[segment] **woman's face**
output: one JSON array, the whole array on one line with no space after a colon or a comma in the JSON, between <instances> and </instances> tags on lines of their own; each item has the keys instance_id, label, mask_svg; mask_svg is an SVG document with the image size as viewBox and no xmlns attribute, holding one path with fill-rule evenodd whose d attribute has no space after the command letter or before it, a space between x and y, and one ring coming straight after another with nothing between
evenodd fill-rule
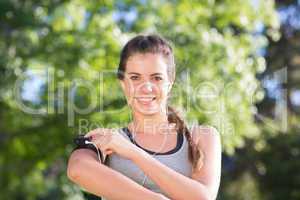
<instances>
[{"instance_id":1,"label":"woman's face","mask_svg":"<svg viewBox=\"0 0 300 200\"><path fill-rule=\"evenodd\" d=\"M146 53L144 54L135 54L129 58L126 64L126 70L124 75L124 79L120 81L128 103L132 110L135 112L146 114L146 115L153 114L164 111L166 109L167 97L172 85L168 77L167 70L167 65L165 60L160 54Z\"/></svg>"}]
</instances>

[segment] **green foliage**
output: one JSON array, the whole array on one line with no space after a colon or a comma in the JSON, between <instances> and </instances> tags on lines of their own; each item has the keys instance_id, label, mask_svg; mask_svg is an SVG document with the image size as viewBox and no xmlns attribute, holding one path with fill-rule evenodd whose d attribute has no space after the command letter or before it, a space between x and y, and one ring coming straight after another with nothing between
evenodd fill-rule
<instances>
[{"instance_id":1,"label":"green foliage","mask_svg":"<svg viewBox=\"0 0 300 200\"><path fill-rule=\"evenodd\" d=\"M272 137L267 139L267 145L257 158L257 163L259 164L258 171L260 174L258 182L262 191L268 198L268 199L277 200L285 198L290 199L300 199L300 193L298 189L296 189L300 187L300 174L298 170L300 166L300 162L298 162L300 155L299 138L300 140L299 134L281 134L276 137ZM298 130L291 130L291 132L295 132ZM271 191L277 191L275 193Z\"/></svg>"},{"instance_id":2,"label":"green foliage","mask_svg":"<svg viewBox=\"0 0 300 200\"><path fill-rule=\"evenodd\" d=\"M68 182L65 174L66 162L72 147L72 139L77 133L87 131L79 129L80 121L87 120L90 129L99 126L115 127L125 125L130 119L130 113L115 77L115 73L121 48L128 39L138 33L159 33L171 41L175 50L177 65L177 77L170 103L184 111L188 122L195 121L216 126L221 134L224 151L232 154L235 148L243 146L245 138L259 138L261 133L254 121L255 103L263 98L261 87L255 75L265 70L264 58L257 54L258 49L267 45L266 35L255 33L259 24L264 25L275 40L278 35L278 22L272 0L262 1L223 1L206 0L198 1L89 1L85 0L57 1L11 1L7 0L0 3L0 50L1 54L0 67L0 128L1 132L0 143L1 152L0 157L0 191L2 199L79 199L83 198L78 189ZM18 92L22 90L28 76L21 77L31 72L37 74L44 82L35 101L22 99ZM24 106L38 110L40 114L30 114L24 111ZM83 109L92 104L92 109L80 114L74 108ZM73 102L72 89L75 83L83 87L75 91ZM133 20L125 19L129 14L137 16ZM87 85L91 86L92 91L88 90ZM51 80L47 79L47 75L51 75ZM19 103L24 103L23 110Z\"/></svg>"}]
</instances>

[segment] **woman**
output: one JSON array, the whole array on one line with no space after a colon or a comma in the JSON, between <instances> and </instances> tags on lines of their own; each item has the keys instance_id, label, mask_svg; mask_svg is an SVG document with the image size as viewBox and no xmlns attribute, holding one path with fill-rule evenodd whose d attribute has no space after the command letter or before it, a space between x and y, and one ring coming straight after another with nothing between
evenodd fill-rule
<instances>
[{"instance_id":1,"label":"woman","mask_svg":"<svg viewBox=\"0 0 300 200\"><path fill-rule=\"evenodd\" d=\"M182 119L178 115L173 108L167 105L169 94L175 79L175 63L171 46L162 37L155 35L140 35L133 38L126 44L121 53L120 62L118 70L118 78L132 112L133 120L128 125L115 131L111 129L101 128L93 130L86 134L106 156L106 164L99 164L97 156L93 151L86 149L78 149L71 154L68 165L68 177L75 183L81 186L91 193L106 199L120 199L124 200L143 199L209 200L216 199L220 181L221 163L221 150L220 137L216 130L210 127L194 126L189 130Z\"/></svg>"}]
</instances>

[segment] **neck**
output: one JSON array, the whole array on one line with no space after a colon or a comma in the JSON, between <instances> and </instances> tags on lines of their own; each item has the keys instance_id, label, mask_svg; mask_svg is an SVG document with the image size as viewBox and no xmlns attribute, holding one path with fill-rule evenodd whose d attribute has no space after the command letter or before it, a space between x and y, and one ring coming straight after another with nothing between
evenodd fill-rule
<instances>
[{"instance_id":1,"label":"neck","mask_svg":"<svg viewBox=\"0 0 300 200\"><path fill-rule=\"evenodd\" d=\"M140 134L140 133L145 134L162 134L167 133L172 129L174 128L175 124L171 124L168 122L168 118L166 113L161 113L150 115L146 115L139 113L135 112L134 114L133 112L133 121L129 124L129 128L135 133Z\"/></svg>"}]
</instances>

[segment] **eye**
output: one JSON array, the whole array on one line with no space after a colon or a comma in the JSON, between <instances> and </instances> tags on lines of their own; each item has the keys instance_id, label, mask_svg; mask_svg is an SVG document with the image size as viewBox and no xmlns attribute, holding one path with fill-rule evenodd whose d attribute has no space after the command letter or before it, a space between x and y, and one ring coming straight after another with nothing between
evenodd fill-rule
<instances>
[{"instance_id":1,"label":"eye","mask_svg":"<svg viewBox=\"0 0 300 200\"><path fill-rule=\"evenodd\" d=\"M163 80L161 77L157 76L156 75L155 80L158 81Z\"/></svg>"},{"instance_id":2,"label":"eye","mask_svg":"<svg viewBox=\"0 0 300 200\"><path fill-rule=\"evenodd\" d=\"M130 79L133 80L137 80L138 78L138 76L131 76Z\"/></svg>"}]
</instances>

